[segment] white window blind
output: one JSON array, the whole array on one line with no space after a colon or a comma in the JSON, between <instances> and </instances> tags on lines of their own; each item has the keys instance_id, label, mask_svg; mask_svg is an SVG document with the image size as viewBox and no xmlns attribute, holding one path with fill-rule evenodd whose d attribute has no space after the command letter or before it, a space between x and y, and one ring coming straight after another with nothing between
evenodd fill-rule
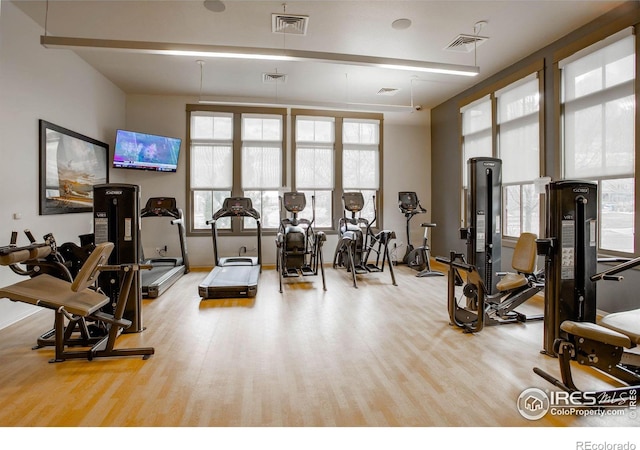
<instances>
[{"instance_id":1,"label":"white window blind","mask_svg":"<svg viewBox=\"0 0 640 450\"><path fill-rule=\"evenodd\" d=\"M636 73L635 37L626 30L622 34L618 34L582 51L578 54L560 62L562 85L561 103L563 122L563 176L570 179L588 179L598 183L599 203L599 249L628 253L635 253L635 97L634 88Z\"/></svg>"}]
</instances>

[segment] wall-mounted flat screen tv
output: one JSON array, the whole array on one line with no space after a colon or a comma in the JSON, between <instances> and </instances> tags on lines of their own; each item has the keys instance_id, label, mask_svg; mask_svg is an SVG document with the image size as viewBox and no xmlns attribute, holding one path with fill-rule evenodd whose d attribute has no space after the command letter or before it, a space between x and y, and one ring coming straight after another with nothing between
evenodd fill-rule
<instances>
[{"instance_id":1,"label":"wall-mounted flat screen tv","mask_svg":"<svg viewBox=\"0 0 640 450\"><path fill-rule=\"evenodd\" d=\"M115 145L113 164L113 168L120 168L135 169L164 172L175 172L177 169L178 161L181 145L181 139L177 138L156 135L124 130L117 130Z\"/></svg>"}]
</instances>

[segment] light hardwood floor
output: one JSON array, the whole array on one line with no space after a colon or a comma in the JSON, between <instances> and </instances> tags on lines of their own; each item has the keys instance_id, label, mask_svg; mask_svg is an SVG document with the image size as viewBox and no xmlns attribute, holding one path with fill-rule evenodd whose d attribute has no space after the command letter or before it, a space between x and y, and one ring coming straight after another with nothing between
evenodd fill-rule
<instances>
[{"instance_id":1,"label":"light hardwood floor","mask_svg":"<svg viewBox=\"0 0 640 450\"><path fill-rule=\"evenodd\" d=\"M399 286L392 286L388 272L361 276L355 290L346 271L327 268L327 291L323 292L320 276L285 281L284 293L279 294L277 271L263 269L256 299L200 300L196 288L207 272L198 270L183 277L160 298L143 301L144 332L120 336L118 346L155 346L156 355L145 361L140 358L84 360L49 364L53 349L30 350L37 336L52 325L52 312L44 310L0 331L0 427L120 426L125 427L236 427L255 426L316 427L401 426L424 427L639 426L629 413L622 417L547 416L537 421L527 421L517 412L516 399L528 387L553 388L531 371L535 365L558 375L558 361L541 354L543 322L489 327L477 334L465 334L449 324L446 307L446 278L415 278L415 272L402 265L395 269ZM604 387L606 381L579 367L575 383L586 388ZM541 312L542 302L537 298L525 306Z\"/></svg>"}]
</instances>

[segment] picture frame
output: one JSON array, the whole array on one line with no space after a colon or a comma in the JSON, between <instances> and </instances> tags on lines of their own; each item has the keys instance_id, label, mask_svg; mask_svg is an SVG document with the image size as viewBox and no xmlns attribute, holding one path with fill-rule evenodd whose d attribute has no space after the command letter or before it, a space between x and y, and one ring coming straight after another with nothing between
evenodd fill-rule
<instances>
[{"instance_id":1,"label":"picture frame","mask_svg":"<svg viewBox=\"0 0 640 450\"><path fill-rule=\"evenodd\" d=\"M109 145L105 143L40 119L39 124L40 178L40 215L91 212L93 208L93 185L108 183L108 167Z\"/></svg>"}]
</instances>

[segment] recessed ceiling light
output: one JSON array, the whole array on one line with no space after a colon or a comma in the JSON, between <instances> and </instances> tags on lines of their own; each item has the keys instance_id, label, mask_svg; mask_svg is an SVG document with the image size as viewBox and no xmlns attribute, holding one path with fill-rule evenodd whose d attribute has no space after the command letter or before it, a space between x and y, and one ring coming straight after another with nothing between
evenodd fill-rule
<instances>
[{"instance_id":1,"label":"recessed ceiling light","mask_svg":"<svg viewBox=\"0 0 640 450\"><path fill-rule=\"evenodd\" d=\"M410 19L402 18L403 19L398 19L392 22L392 28L396 29L397 30L401 30L408 29L411 25L412 23Z\"/></svg>"},{"instance_id":2,"label":"recessed ceiling light","mask_svg":"<svg viewBox=\"0 0 640 450\"><path fill-rule=\"evenodd\" d=\"M205 8L213 12L221 12L225 11L226 7L224 3L220 0L205 0L204 3Z\"/></svg>"}]
</instances>

